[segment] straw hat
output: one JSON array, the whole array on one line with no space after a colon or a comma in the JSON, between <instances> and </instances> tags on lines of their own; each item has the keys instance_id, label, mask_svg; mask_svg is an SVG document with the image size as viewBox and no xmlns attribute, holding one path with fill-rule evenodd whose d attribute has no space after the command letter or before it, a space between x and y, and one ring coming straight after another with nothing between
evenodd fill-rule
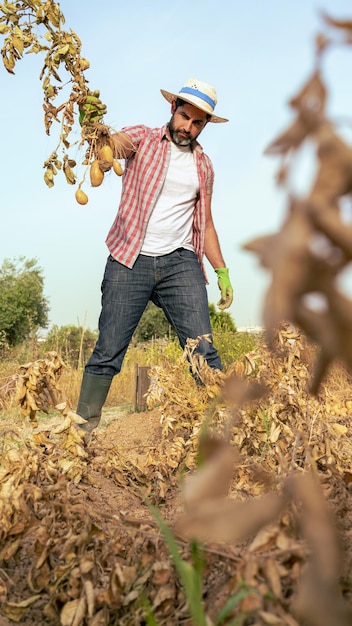
<instances>
[{"instance_id":1,"label":"straw hat","mask_svg":"<svg viewBox=\"0 0 352 626\"><path fill-rule=\"evenodd\" d=\"M186 102L193 105L203 111L211 115L210 122L220 123L229 121L228 119L217 116L213 114L214 109L217 102L217 96L215 88L210 85L195 78L189 78L177 94L161 89L160 91L167 101L171 103L178 98L180 98Z\"/></svg>"}]
</instances>

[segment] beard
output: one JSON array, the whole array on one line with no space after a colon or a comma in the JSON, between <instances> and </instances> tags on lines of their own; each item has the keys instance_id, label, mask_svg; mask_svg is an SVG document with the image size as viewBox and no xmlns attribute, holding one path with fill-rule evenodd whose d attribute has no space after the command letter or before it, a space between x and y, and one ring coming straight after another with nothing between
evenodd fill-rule
<instances>
[{"instance_id":1,"label":"beard","mask_svg":"<svg viewBox=\"0 0 352 626\"><path fill-rule=\"evenodd\" d=\"M190 137L191 136L185 137L180 135L179 131L178 131L174 128L173 121L173 117L172 117L169 123L169 130L171 138L174 144L180 146L189 146L194 140L194 138Z\"/></svg>"}]
</instances>

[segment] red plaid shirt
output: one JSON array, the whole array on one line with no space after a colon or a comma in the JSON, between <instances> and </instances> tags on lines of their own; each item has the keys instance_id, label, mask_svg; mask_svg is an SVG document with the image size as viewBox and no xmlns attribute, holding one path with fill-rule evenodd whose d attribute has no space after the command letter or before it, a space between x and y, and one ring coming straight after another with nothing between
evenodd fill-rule
<instances>
[{"instance_id":1,"label":"red plaid shirt","mask_svg":"<svg viewBox=\"0 0 352 626\"><path fill-rule=\"evenodd\" d=\"M119 262L131 269L141 249L149 218L162 188L166 175L170 158L170 144L166 134L166 127L151 129L144 125L123 128L121 132L128 134L137 151L126 160L120 204L116 217L106 238L106 243L111 255ZM198 142L195 142L194 151L200 190L194 211L192 243L206 278L203 261L204 251L205 225L205 203L206 195L212 193L214 174L212 163Z\"/></svg>"}]
</instances>

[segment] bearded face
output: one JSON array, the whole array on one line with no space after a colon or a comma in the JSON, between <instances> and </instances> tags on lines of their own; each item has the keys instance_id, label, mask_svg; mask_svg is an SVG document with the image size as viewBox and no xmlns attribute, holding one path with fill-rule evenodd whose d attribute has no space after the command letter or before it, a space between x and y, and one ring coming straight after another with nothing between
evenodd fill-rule
<instances>
[{"instance_id":1,"label":"bearded face","mask_svg":"<svg viewBox=\"0 0 352 626\"><path fill-rule=\"evenodd\" d=\"M175 102L171 110L173 114L169 123L169 130L172 141L177 145L182 146L189 146L192 142L196 140L200 133L203 129L207 122L207 114L191 104L185 103L181 106L176 107Z\"/></svg>"}]
</instances>

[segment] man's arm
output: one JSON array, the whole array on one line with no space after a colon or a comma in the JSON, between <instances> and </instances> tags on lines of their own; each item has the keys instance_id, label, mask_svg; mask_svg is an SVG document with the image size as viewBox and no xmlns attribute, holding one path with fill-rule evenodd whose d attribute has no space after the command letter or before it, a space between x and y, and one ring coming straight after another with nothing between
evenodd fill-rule
<instances>
[{"instance_id":1,"label":"man's arm","mask_svg":"<svg viewBox=\"0 0 352 626\"><path fill-rule=\"evenodd\" d=\"M117 132L111 136L114 143L114 157L118 159L125 159L130 157L136 150L136 149L131 140L131 139L127 133Z\"/></svg>"},{"instance_id":2,"label":"man's arm","mask_svg":"<svg viewBox=\"0 0 352 626\"><path fill-rule=\"evenodd\" d=\"M204 252L206 257L213 268L222 268L226 267L225 261L224 261L220 247L218 236L215 228L212 216L211 207L211 195L206 195L206 218L205 237Z\"/></svg>"},{"instance_id":3,"label":"man's arm","mask_svg":"<svg viewBox=\"0 0 352 626\"><path fill-rule=\"evenodd\" d=\"M221 310L228 308L232 304L233 298L233 290L229 276L229 271L226 267L224 259L221 250L217 233L213 221L211 209L211 195L206 195L206 221L205 238L204 251L206 257L214 269L218 277L218 286L221 292L221 298L217 305Z\"/></svg>"}]
</instances>

